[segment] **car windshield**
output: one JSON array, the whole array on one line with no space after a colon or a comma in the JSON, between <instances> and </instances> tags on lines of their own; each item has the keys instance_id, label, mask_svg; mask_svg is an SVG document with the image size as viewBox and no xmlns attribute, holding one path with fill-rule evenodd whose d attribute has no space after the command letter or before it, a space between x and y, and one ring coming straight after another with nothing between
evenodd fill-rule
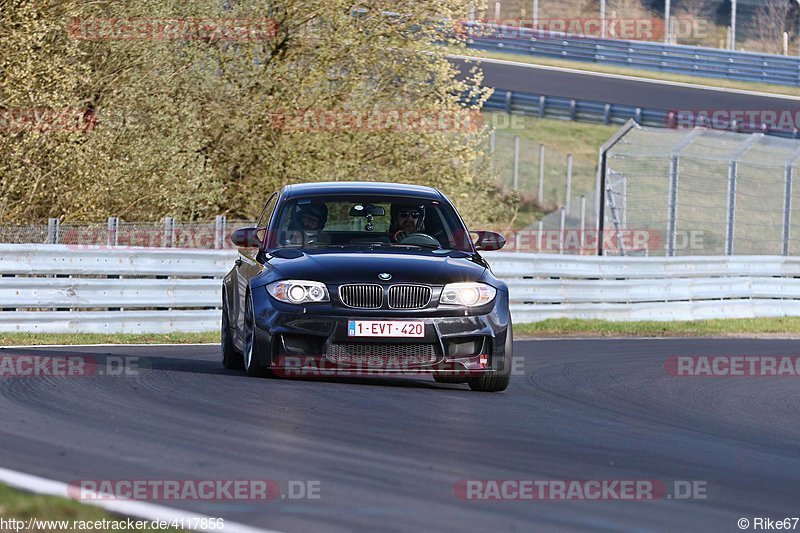
<instances>
[{"instance_id":1,"label":"car windshield","mask_svg":"<svg viewBox=\"0 0 800 533\"><path fill-rule=\"evenodd\" d=\"M445 201L409 197L365 196L311 196L293 199L284 203L280 209L275 235L274 248L290 248L346 247L357 246L412 247L455 250L472 252L470 237L453 207Z\"/></svg>"}]
</instances>

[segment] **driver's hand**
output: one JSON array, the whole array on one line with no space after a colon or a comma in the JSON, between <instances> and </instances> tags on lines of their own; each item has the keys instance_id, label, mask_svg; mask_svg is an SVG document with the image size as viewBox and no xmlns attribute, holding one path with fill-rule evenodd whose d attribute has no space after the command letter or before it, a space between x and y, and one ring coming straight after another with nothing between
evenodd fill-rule
<instances>
[{"instance_id":1,"label":"driver's hand","mask_svg":"<svg viewBox=\"0 0 800 533\"><path fill-rule=\"evenodd\" d=\"M408 237L408 233L406 231L402 230L398 230L398 231L394 233L393 238L396 243L398 243Z\"/></svg>"}]
</instances>

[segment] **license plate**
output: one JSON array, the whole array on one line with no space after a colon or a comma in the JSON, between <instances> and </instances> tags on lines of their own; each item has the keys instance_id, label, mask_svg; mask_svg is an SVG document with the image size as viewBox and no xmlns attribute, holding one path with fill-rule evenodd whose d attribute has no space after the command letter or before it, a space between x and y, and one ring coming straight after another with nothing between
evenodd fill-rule
<instances>
[{"instance_id":1,"label":"license plate","mask_svg":"<svg viewBox=\"0 0 800 533\"><path fill-rule=\"evenodd\" d=\"M425 326L423 322L415 321L354 321L348 321L348 337L413 337L422 338L425 334Z\"/></svg>"}]
</instances>

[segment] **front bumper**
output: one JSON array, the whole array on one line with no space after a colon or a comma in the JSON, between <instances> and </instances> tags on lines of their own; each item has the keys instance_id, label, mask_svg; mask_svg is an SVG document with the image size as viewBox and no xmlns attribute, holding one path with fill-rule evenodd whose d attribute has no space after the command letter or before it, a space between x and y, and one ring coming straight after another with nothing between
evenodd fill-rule
<instances>
[{"instance_id":1,"label":"front bumper","mask_svg":"<svg viewBox=\"0 0 800 533\"><path fill-rule=\"evenodd\" d=\"M266 295L254 300L256 340L260 346L258 353L262 363L271 367L274 373L287 376L320 375L444 374L459 377L473 377L496 371L504 355L509 324L507 293L499 291L489 309L481 309L481 314L466 314L464 310L436 310L428 313L412 312L362 312L358 310L325 308L327 312L317 314L312 306L304 308L276 302ZM424 323L424 338L393 337L356 337L348 335L349 320L381 321L386 320L418 321Z\"/></svg>"}]
</instances>

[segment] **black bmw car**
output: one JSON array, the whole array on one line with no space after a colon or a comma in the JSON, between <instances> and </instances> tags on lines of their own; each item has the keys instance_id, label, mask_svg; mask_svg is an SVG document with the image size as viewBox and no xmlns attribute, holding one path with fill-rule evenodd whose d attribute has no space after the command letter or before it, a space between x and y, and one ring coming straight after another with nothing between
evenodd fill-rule
<instances>
[{"instance_id":1,"label":"black bmw car","mask_svg":"<svg viewBox=\"0 0 800 533\"><path fill-rule=\"evenodd\" d=\"M512 361L512 328L507 285L495 277L478 251L500 249L506 242L500 234L486 231L469 232L451 202L439 191L430 187L384 183L337 182L287 185L268 199L255 227L236 229L231 238L240 251L235 265L223 280L222 340L223 364L227 369L242 368L251 376L329 375L366 375L424 373L443 383L466 383L475 391L503 391L509 384Z\"/></svg>"}]
</instances>

